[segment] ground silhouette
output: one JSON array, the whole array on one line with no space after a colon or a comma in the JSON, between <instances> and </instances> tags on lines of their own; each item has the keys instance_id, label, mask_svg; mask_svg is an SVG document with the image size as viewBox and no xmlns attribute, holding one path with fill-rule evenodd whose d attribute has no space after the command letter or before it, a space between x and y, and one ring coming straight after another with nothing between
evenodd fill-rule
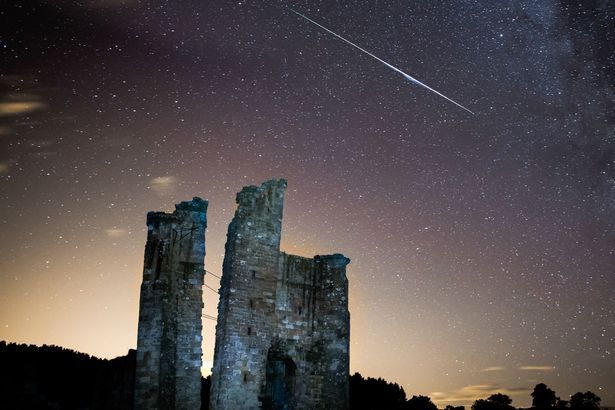
<instances>
[{"instance_id":1,"label":"ground silhouette","mask_svg":"<svg viewBox=\"0 0 615 410\"><path fill-rule=\"evenodd\" d=\"M122 410L132 410L136 351L130 350L127 355L108 360L56 346L39 346L0 342L0 409L11 409ZM415 395L408 399L403 387L380 378L363 377L359 372L350 376L350 410L438 410L429 397ZM543 383L538 383L532 393L532 410L600 410L601 398L589 391L575 393L568 401L559 399L555 393ZM483 399L475 400L471 410L515 410L508 395L497 393ZM201 389L202 410L208 409L210 377L201 378ZM464 406L449 406L443 410L465 410Z\"/></svg>"},{"instance_id":2,"label":"ground silhouette","mask_svg":"<svg viewBox=\"0 0 615 410\"><path fill-rule=\"evenodd\" d=\"M101 359L82 353L56 346L40 346L0 342L0 409L110 409L125 410L132 409L132 397L134 386L135 350L130 350L128 354L111 360Z\"/></svg>"}]
</instances>

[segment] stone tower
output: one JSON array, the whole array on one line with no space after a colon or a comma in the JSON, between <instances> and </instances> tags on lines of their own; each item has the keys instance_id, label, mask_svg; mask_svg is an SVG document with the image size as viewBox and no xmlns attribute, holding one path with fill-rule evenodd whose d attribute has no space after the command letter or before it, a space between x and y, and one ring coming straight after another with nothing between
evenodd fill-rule
<instances>
[{"instance_id":1,"label":"stone tower","mask_svg":"<svg viewBox=\"0 0 615 410\"><path fill-rule=\"evenodd\" d=\"M172 214L161 212L149 212L147 216L148 233L144 260L143 281L141 286L137 349L135 392L135 409L200 409L201 376L202 290L204 276L205 238L207 201L195 197L193 200L180 203Z\"/></svg>"},{"instance_id":2,"label":"stone tower","mask_svg":"<svg viewBox=\"0 0 615 410\"><path fill-rule=\"evenodd\" d=\"M310 410L314 409L343 410L348 408L349 336L348 284L345 272L349 259L340 254L308 258L280 253L280 242L285 180L270 180L257 187L245 187L237 196L238 207L228 230L220 293L210 404L211 410L253 410L257 409L294 410Z\"/></svg>"}]
</instances>

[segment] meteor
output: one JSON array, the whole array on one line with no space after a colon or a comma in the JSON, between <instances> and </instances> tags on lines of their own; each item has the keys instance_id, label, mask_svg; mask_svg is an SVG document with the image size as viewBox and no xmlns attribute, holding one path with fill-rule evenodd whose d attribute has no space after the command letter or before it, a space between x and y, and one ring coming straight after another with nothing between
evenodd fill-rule
<instances>
[{"instance_id":1,"label":"meteor","mask_svg":"<svg viewBox=\"0 0 615 410\"><path fill-rule=\"evenodd\" d=\"M448 97L399 69L357 45L325 27L301 13L292 9L289 9L294 13L340 39L375 59L388 67L401 74L409 81L423 87L445 99L466 111L474 115L472 111Z\"/></svg>"}]
</instances>

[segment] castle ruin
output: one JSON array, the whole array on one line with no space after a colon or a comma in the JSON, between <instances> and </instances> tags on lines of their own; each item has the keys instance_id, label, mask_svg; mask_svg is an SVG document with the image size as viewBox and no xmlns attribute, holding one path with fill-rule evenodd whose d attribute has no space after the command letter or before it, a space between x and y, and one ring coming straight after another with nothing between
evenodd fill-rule
<instances>
[{"instance_id":1,"label":"castle ruin","mask_svg":"<svg viewBox=\"0 0 615 410\"><path fill-rule=\"evenodd\" d=\"M149 212L147 216L148 233L144 259L143 280L141 287L136 366L134 409L179 409L194 410L200 408L202 348L202 291L204 272L206 214L208 202L199 198L180 203L172 214L161 212Z\"/></svg>"},{"instance_id":2,"label":"castle ruin","mask_svg":"<svg viewBox=\"0 0 615 410\"><path fill-rule=\"evenodd\" d=\"M250 185L237 194L237 209L228 230L220 292L210 399L210 410L344 410L348 409L349 341L348 283L345 266L351 261L339 253L311 258L286 254L280 251L283 205L286 180L269 180L258 187ZM207 201L195 198L177 205L174 213L150 212L147 216L148 232L141 289L135 388L135 409L200 409L202 287L204 283L205 238Z\"/></svg>"},{"instance_id":3,"label":"castle ruin","mask_svg":"<svg viewBox=\"0 0 615 410\"><path fill-rule=\"evenodd\" d=\"M348 408L349 339L348 283L345 272L349 259L340 254L309 258L287 254L280 251L280 243L284 194L287 183L282 179L266 181L260 187L248 186L236 195L237 209L228 230L220 293L210 404L211 410L253 410L260 409L283 410L340 410Z\"/></svg>"}]
</instances>

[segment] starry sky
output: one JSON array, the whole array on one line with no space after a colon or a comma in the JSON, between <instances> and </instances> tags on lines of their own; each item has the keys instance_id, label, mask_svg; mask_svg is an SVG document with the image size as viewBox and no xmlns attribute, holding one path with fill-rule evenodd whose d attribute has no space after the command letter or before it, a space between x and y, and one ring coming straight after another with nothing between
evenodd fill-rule
<instances>
[{"instance_id":1,"label":"starry sky","mask_svg":"<svg viewBox=\"0 0 615 410\"><path fill-rule=\"evenodd\" d=\"M273 177L288 179L282 249L301 256L341 252L350 257L351 370L401 383L408 394L429 394L438 405L466 404L499 391L510 395L517 406L529 405L532 386L544 381L562 397L589 389L603 398L603 404L615 405L615 53L615 6L609 0L576 2L566 0L420 1L293 1L37 0L2 4L0 17L0 340L40 344L56 344L110 359L136 346L139 289L148 210L173 210L173 204L197 196L209 199L206 269L220 273L227 226L233 216L235 192ZM411 81L289 11L291 6L474 111L474 116ZM204 319L204 373L208 374L213 355L214 322ZM217 295L204 288L205 314L216 315ZM206 276L206 284L218 288L217 278Z\"/></svg>"}]
</instances>

